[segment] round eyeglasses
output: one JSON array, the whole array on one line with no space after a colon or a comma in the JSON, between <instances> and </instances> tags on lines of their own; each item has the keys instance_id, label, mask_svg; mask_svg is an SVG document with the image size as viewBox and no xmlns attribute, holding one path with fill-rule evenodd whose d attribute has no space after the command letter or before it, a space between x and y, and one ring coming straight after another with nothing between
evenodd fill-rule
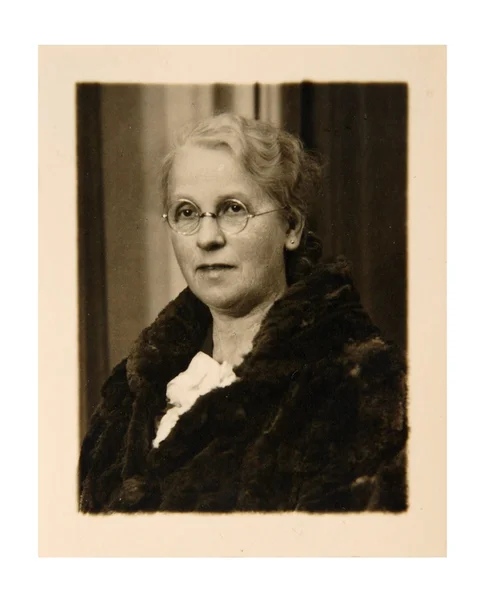
<instances>
[{"instance_id":1,"label":"round eyeglasses","mask_svg":"<svg viewBox=\"0 0 483 600\"><path fill-rule=\"evenodd\" d=\"M184 200L176 203L170 206L167 213L162 215L163 218L175 232L184 235L191 235L197 232L203 217L210 217L215 219L220 229L225 233L234 234L240 233L246 227L249 220L255 217L282 210L282 208L278 208L258 213L250 213L246 206L240 200L228 199L221 203L217 209L217 213L207 212L201 212L198 206L194 203L188 200Z\"/></svg>"}]
</instances>

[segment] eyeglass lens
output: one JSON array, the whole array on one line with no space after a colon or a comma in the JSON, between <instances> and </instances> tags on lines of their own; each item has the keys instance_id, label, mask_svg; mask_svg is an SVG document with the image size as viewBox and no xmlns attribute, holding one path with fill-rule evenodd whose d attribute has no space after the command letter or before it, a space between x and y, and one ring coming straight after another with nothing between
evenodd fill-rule
<instances>
[{"instance_id":1,"label":"eyeglass lens","mask_svg":"<svg viewBox=\"0 0 483 600\"><path fill-rule=\"evenodd\" d=\"M188 234L194 232L198 228L202 214L199 208L193 203L189 201L183 201L172 205L169 209L167 217L170 226L176 231L183 234ZM223 202L218 208L216 214L216 219L220 228L227 233L235 233L241 231L246 225L249 215L247 208L238 200L230 199Z\"/></svg>"}]
</instances>

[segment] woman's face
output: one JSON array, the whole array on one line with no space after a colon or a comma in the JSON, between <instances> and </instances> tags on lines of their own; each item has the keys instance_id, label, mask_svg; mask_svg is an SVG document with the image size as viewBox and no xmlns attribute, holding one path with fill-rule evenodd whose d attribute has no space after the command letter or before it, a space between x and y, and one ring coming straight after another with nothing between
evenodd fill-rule
<instances>
[{"instance_id":1,"label":"woman's face","mask_svg":"<svg viewBox=\"0 0 483 600\"><path fill-rule=\"evenodd\" d=\"M211 309L234 315L246 314L258 305L274 301L286 288L284 248L296 248L300 238L290 230L281 210L249 219L245 229L236 234L222 232L215 218L202 217L198 231L191 235L180 235L172 230L171 237L176 257L182 272L192 292ZM240 200L252 214L279 208L271 199L262 194L241 167L228 149L214 149L192 145L187 145L178 150L172 168L170 182L169 205L181 203L186 199L196 204L202 212L216 213L221 203L229 199Z\"/></svg>"}]
</instances>

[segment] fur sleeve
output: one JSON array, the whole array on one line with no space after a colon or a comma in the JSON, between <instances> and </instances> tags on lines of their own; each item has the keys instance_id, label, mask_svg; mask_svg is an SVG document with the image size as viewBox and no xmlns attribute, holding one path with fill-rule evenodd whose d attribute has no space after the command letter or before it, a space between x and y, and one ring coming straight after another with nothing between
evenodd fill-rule
<instances>
[{"instance_id":1,"label":"fur sleeve","mask_svg":"<svg viewBox=\"0 0 483 600\"><path fill-rule=\"evenodd\" d=\"M405 449L407 434L405 363L397 350L376 337L369 340L348 345L337 367L342 375L336 392L319 414L320 420L312 425L309 434L310 444L305 459L306 475L299 489L297 510L314 511L350 511L373 510L401 511L406 509L406 456Z\"/></svg>"},{"instance_id":2,"label":"fur sleeve","mask_svg":"<svg viewBox=\"0 0 483 600\"><path fill-rule=\"evenodd\" d=\"M82 444L79 463L79 509L83 512L90 512L95 513L103 511L109 502L109 498L115 489L120 485L122 468L121 459L121 453L132 410L132 401L126 377L126 363L124 359L114 370L102 388L101 400L91 418L88 430Z\"/></svg>"}]
</instances>

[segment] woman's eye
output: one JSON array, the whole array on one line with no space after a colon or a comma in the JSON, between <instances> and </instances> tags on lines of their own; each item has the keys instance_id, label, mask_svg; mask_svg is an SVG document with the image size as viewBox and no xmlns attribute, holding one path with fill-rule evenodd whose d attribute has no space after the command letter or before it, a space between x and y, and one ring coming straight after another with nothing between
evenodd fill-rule
<instances>
[{"instance_id":1,"label":"woman's eye","mask_svg":"<svg viewBox=\"0 0 483 600\"><path fill-rule=\"evenodd\" d=\"M222 208L222 213L232 216L237 215L246 214L247 211L245 207L241 204L237 202L227 202Z\"/></svg>"},{"instance_id":2,"label":"woman's eye","mask_svg":"<svg viewBox=\"0 0 483 600\"><path fill-rule=\"evenodd\" d=\"M193 219L196 214L196 212L194 208L190 206L181 206L177 208L176 213L176 218L179 219Z\"/></svg>"}]
</instances>

